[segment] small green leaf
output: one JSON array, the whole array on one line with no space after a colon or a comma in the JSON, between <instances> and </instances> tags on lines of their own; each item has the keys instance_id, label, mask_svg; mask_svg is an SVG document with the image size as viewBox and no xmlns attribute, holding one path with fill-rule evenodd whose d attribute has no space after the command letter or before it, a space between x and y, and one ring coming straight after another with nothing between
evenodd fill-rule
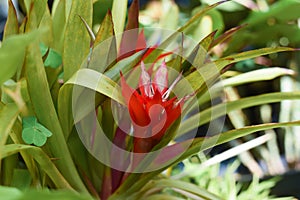
<instances>
[{"instance_id":1,"label":"small green leaf","mask_svg":"<svg viewBox=\"0 0 300 200\"><path fill-rule=\"evenodd\" d=\"M58 52L51 48L47 47L44 43L40 43L40 50L43 57L46 56L46 58L44 62L45 67L49 67L55 69L59 67L62 63L62 57Z\"/></svg>"},{"instance_id":2,"label":"small green leaf","mask_svg":"<svg viewBox=\"0 0 300 200\"><path fill-rule=\"evenodd\" d=\"M48 137L52 136L52 133L46 128L42 125L38 123L36 118L34 117L25 117L27 118L23 118L23 126L22 137L25 143L29 144L33 144L37 146L43 146L46 142Z\"/></svg>"},{"instance_id":3,"label":"small green leaf","mask_svg":"<svg viewBox=\"0 0 300 200\"><path fill-rule=\"evenodd\" d=\"M44 64L47 68L48 67L55 69L59 67L62 63L62 57L59 53L54 50L50 48L49 53L46 60L45 60Z\"/></svg>"},{"instance_id":4,"label":"small green leaf","mask_svg":"<svg viewBox=\"0 0 300 200\"><path fill-rule=\"evenodd\" d=\"M39 43L41 44L39 45L42 56L45 56L48 51L49 48L43 43Z\"/></svg>"}]
</instances>

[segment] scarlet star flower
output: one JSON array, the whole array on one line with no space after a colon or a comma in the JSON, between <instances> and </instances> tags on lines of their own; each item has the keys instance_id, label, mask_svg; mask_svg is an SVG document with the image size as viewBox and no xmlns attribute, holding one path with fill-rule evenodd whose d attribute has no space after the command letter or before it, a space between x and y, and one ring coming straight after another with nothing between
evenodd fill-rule
<instances>
[{"instance_id":1,"label":"scarlet star flower","mask_svg":"<svg viewBox=\"0 0 300 200\"><path fill-rule=\"evenodd\" d=\"M179 75L174 82L168 88L168 71L165 62L163 62L155 74L155 75L152 81L151 76L145 69L144 63L141 61L141 69L142 71L139 80L139 86L136 90L130 87L121 72L121 89L127 105L133 126L133 134L134 138L133 140L134 146L133 151L137 153L148 153L156 145L160 142L166 131L181 114L181 110L185 97L179 100L176 96L170 99L170 95L172 90L181 77Z\"/></svg>"}]
</instances>

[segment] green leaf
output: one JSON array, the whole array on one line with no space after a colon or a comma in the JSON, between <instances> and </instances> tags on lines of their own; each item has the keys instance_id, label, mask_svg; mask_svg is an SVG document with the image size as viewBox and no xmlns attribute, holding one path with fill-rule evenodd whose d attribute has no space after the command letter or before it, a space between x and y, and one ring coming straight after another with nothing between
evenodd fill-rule
<instances>
[{"instance_id":1,"label":"green leaf","mask_svg":"<svg viewBox=\"0 0 300 200\"><path fill-rule=\"evenodd\" d=\"M92 23L92 0L87 0L85 1L72 1L72 5L69 18L68 19L68 23L66 27L64 38L63 60L64 62L64 80L68 80L80 67L81 64L89 53L90 51L90 38L89 34L86 30L85 26L78 15L82 16L90 27Z\"/></svg>"},{"instance_id":2,"label":"green leaf","mask_svg":"<svg viewBox=\"0 0 300 200\"><path fill-rule=\"evenodd\" d=\"M200 89L203 84L219 77L223 69L230 64L238 62L244 60L249 59L263 55L286 51L294 51L295 49L287 47L273 47L269 48L265 48L254 50L244 52L222 58L217 60L213 62L208 63L204 65L199 69L193 72L186 76L186 78L178 83L174 89L175 91L179 91L179 95L181 90L182 91L186 91L182 88L186 88L186 84L185 81L187 80L193 88L194 92Z\"/></svg>"},{"instance_id":3,"label":"green leaf","mask_svg":"<svg viewBox=\"0 0 300 200\"><path fill-rule=\"evenodd\" d=\"M27 30L27 28L32 29L37 28L37 27L40 23L45 13L45 10L47 6L47 0L24 0L25 5L26 9L26 12L29 17L29 19L27 20L31 21L26 23L30 24L30 27L26 27Z\"/></svg>"},{"instance_id":4,"label":"green leaf","mask_svg":"<svg viewBox=\"0 0 300 200\"><path fill-rule=\"evenodd\" d=\"M160 27L165 28L163 29L174 30L178 27L178 22L180 18L179 17L179 9L176 3L172 1L163 1L162 4L163 4L162 7L167 8L163 13L163 15L159 23Z\"/></svg>"},{"instance_id":5,"label":"green leaf","mask_svg":"<svg viewBox=\"0 0 300 200\"><path fill-rule=\"evenodd\" d=\"M192 63L195 68L198 68L202 66L204 62L207 55L208 50L214 39L214 37L216 33L216 31L214 31L201 40L199 44L193 49L188 58L188 59L183 62L182 67L183 72L186 72L192 65Z\"/></svg>"},{"instance_id":6,"label":"green leaf","mask_svg":"<svg viewBox=\"0 0 300 200\"><path fill-rule=\"evenodd\" d=\"M260 69L241 74L233 77L222 80L222 85L225 87L231 86L235 86L247 83L260 81L265 80L271 80L277 77L285 75L294 75L295 73L294 71L289 69L276 67L270 67L272 68L268 68Z\"/></svg>"},{"instance_id":7,"label":"green leaf","mask_svg":"<svg viewBox=\"0 0 300 200\"><path fill-rule=\"evenodd\" d=\"M227 2L227 0L222 0L224 1L220 1L204 8L200 10L192 17L181 27L176 31L181 32L183 31L196 22L200 19L201 19L202 16L212 9L221 4Z\"/></svg>"},{"instance_id":8,"label":"green leaf","mask_svg":"<svg viewBox=\"0 0 300 200\"><path fill-rule=\"evenodd\" d=\"M165 199L172 200L183 200L182 198L169 195L163 194L153 194L155 195L151 195L144 197L144 200L167 200Z\"/></svg>"},{"instance_id":9,"label":"green leaf","mask_svg":"<svg viewBox=\"0 0 300 200\"><path fill-rule=\"evenodd\" d=\"M132 50L136 49L138 35L139 29L138 30L139 24L138 20L139 14L139 0L133 0L128 11L127 24L125 29L123 33L122 32L122 37L119 51L118 52L119 56L120 54L120 59L129 56L133 54L133 52Z\"/></svg>"},{"instance_id":10,"label":"green leaf","mask_svg":"<svg viewBox=\"0 0 300 200\"><path fill-rule=\"evenodd\" d=\"M55 190L42 189L38 190L36 189L34 190L32 189L24 191L11 187L0 186L0 195L1 197L5 197L5 200L27 200L36 199L51 200L55 199L64 200L94 200L91 196L83 194L81 194L71 191L67 191L59 190L55 191Z\"/></svg>"},{"instance_id":11,"label":"green leaf","mask_svg":"<svg viewBox=\"0 0 300 200\"><path fill-rule=\"evenodd\" d=\"M247 51L230 56L225 57L220 59L221 61L226 60L230 61L229 65L230 64L235 63L244 60L254 58L259 56L266 55L279 52L290 51L295 51L295 49L288 47L267 47L269 48L264 48L253 50ZM219 69L223 69L224 65L221 64L217 64L218 68Z\"/></svg>"},{"instance_id":12,"label":"green leaf","mask_svg":"<svg viewBox=\"0 0 300 200\"><path fill-rule=\"evenodd\" d=\"M40 46L39 44L41 55L44 57L45 56L49 49L44 43L40 43Z\"/></svg>"},{"instance_id":13,"label":"green leaf","mask_svg":"<svg viewBox=\"0 0 300 200\"><path fill-rule=\"evenodd\" d=\"M4 145L5 144L9 134L19 113L19 110L15 103L12 103L4 105L0 104L0 122L1 120L0 127L0 145Z\"/></svg>"},{"instance_id":14,"label":"green leaf","mask_svg":"<svg viewBox=\"0 0 300 200\"><path fill-rule=\"evenodd\" d=\"M297 24L291 24L290 21L296 21L300 16L298 10L300 9L300 5L298 0L290 0L286 1L277 1L268 8L268 12L262 11L251 12L247 19L241 23L248 24L246 28L234 36L231 41L226 52L227 53L233 52L246 46L250 44L256 46L266 46L266 44L280 40L280 38L284 37L288 38L289 43L292 44L298 43L300 40L299 34L300 32Z\"/></svg>"},{"instance_id":15,"label":"green leaf","mask_svg":"<svg viewBox=\"0 0 300 200\"><path fill-rule=\"evenodd\" d=\"M250 134L256 132L271 129L289 126L300 126L300 121L292 121L294 122L278 123L270 123L243 127L245 128L231 130L220 134L213 134L213 137L197 138L174 144L168 147L161 152L158 156L157 160L169 158L173 158L181 154L179 158L171 164L161 169L145 174L142 178L135 182L135 184L130 186L126 185L126 180L123 184L117 191L113 197L118 198L118 194L122 194L121 196L129 195L140 190L140 188L148 182L155 176L162 172L172 165L173 165L201 151L201 152L234 139L236 139ZM174 152L179 152L175 155L174 157ZM179 149L184 149L184 152ZM159 166L162 163L158 163ZM188 147L188 149L185 148Z\"/></svg>"},{"instance_id":16,"label":"green leaf","mask_svg":"<svg viewBox=\"0 0 300 200\"><path fill-rule=\"evenodd\" d=\"M214 146L216 146L235 139L248 135L255 132L262 131L270 129L285 127L294 126L300 126L300 121L291 121L293 122L275 123L270 123L255 125L243 127L244 128L230 130L220 134L218 134L214 136L206 138L198 138L194 139L192 144L182 155L178 160L181 160L190 156L198 152L199 152L199 150L203 151L208 149ZM186 145L184 143L183 141L182 145Z\"/></svg>"},{"instance_id":17,"label":"green leaf","mask_svg":"<svg viewBox=\"0 0 300 200\"><path fill-rule=\"evenodd\" d=\"M177 31L175 32L166 39L155 49L144 59L145 64L146 63L153 63L156 59L162 52L162 50L166 50L169 48L167 48L172 42L173 41L179 38L182 38L182 32L184 32L189 29L188 28L199 20L205 14L212 9L221 4L227 1L225 0L226 1L221 1L217 3L206 7L197 12L194 16L189 19L184 25L177 29Z\"/></svg>"},{"instance_id":18,"label":"green leaf","mask_svg":"<svg viewBox=\"0 0 300 200\"><path fill-rule=\"evenodd\" d=\"M73 97L72 94L73 90L72 85L81 86L87 88L104 95L122 104L125 104L122 95L120 91L119 85L105 75L98 72L90 69L85 68L78 71L71 77L69 81L64 84L59 93L58 106L58 111L61 122L64 124L64 130L65 138L68 138L68 136L74 123L79 121L74 122L73 118L72 109L72 103L77 102L77 97ZM93 109L95 105L91 105L90 102L86 102L87 106L80 105L78 109L86 109L84 110L78 110L76 111L81 114L76 115L76 120L80 120Z\"/></svg>"},{"instance_id":19,"label":"green leaf","mask_svg":"<svg viewBox=\"0 0 300 200\"><path fill-rule=\"evenodd\" d=\"M245 21L250 24L248 25L254 25L266 20L272 17L276 16L276 20L277 19L281 21L286 21L298 19L300 17L300 13L297 11L300 9L300 5L298 0L290 0L286 1L279 1L273 4L268 11L269 12L262 12L264 11L258 12L252 12L250 16L249 15L249 20ZM282 13L286 13L283 16Z\"/></svg>"},{"instance_id":20,"label":"green leaf","mask_svg":"<svg viewBox=\"0 0 300 200\"><path fill-rule=\"evenodd\" d=\"M38 28L41 29L48 30L43 34L41 35L40 40L41 41L45 43L46 45L51 46L52 46L53 42L53 29L52 20L49 8L46 6L43 17L42 17L41 21L38 25ZM46 0L46 4L47 6L47 2Z\"/></svg>"},{"instance_id":21,"label":"green leaf","mask_svg":"<svg viewBox=\"0 0 300 200\"><path fill-rule=\"evenodd\" d=\"M112 14L109 10L102 22L100 27L96 35L95 43L94 45L96 46L102 42L103 41L109 38L114 36L114 25L112 19Z\"/></svg>"},{"instance_id":22,"label":"green leaf","mask_svg":"<svg viewBox=\"0 0 300 200\"><path fill-rule=\"evenodd\" d=\"M40 31L33 31L33 32L25 34L12 36L9 37L4 40L0 49L0 61L1 65L0 82L0 86L4 82L10 78L16 73L17 69L21 69L24 60L25 52L25 48L32 42L37 39L40 33Z\"/></svg>"},{"instance_id":23,"label":"green leaf","mask_svg":"<svg viewBox=\"0 0 300 200\"><path fill-rule=\"evenodd\" d=\"M29 144L33 144L37 146L43 146L46 142L48 137L52 136L52 133L46 128L42 125L38 123L36 118L34 117L27 117L23 118L23 126L22 137L25 143Z\"/></svg>"},{"instance_id":24,"label":"green leaf","mask_svg":"<svg viewBox=\"0 0 300 200\"><path fill-rule=\"evenodd\" d=\"M113 81L108 77L96 71L88 69L81 69L65 84L72 84L85 87L86 88L88 88L105 95L110 98L124 105L124 100L122 95L120 91L122 91L121 90L118 84Z\"/></svg>"},{"instance_id":25,"label":"green leaf","mask_svg":"<svg viewBox=\"0 0 300 200\"><path fill-rule=\"evenodd\" d=\"M234 27L230 29L221 35L216 39L213 42L210 47L211 48L219 44L220 44L225 41L229 38L233 36L238 31L247 25L239 25L241 26Z\"/></svg>"},{"instance_id":26,"label":"green leaf","mask_svg":"<svg viewBox=\"0 0 300 200\"><path fill-rule=\"evenodd\" d=\"M146 51L142 51L144 50L140 51L127 58L125 58L116 63L114 66L107 70L104 74L108 77L115 81L119 80L120 76L120 71L124 74L125 74L139 63L141 60Z\"/></svg>"},{"instance_id":27,"label":"green leaf","mask_svg":"<svg viewBox=\"0 0 300 200\"><path fill-rule=\"evenodd\" d=\"M1 197L5 197L8 200L16 200L20 199L21 195L22 197L22 193L19 189L11 187L0 186L0 195Z\"/></svg>"},{"instance_id":28,"label":"green leaf","mask_svg":"<svg viewBox=\"0 0 300 200\"><path fill-rule=\"evenodd\" d=\"M11 186L15 187L19 189L28 189L30 186L32 179L30 175L30 174L27 169L14 169L14 172L12 181Z\"/></svg>"},{"instance_id":29,"label":"green leaf","mask_svg":"<svg viewBox=\"0 0 300 200\"><path fill-rule=\"evenodd\" d=\"M53 28L53 48L57 50L58 52L62 54L63 53L64 35L66 27L67 20L66 9L66 0L60 0L55 10L55 13L52 9Z\"/></svg>"},{"instance_id":30,"label":"green leaf","mask_svg":"<svg viewBox=\"0 0 300 200\"><path fill-rule=\"evenodd\" d=\"M88 33L90 37L90 44L92 45L93 44L95 40L95 36L93 30L92 29L82 16L78 15L80 18L86 29L86 30Z\"/></svg>"},{"instance_id":31,"label":"green leaf","mask_svg":"<svg viewBox=\"0 0 300 200\"><path fill-rule=\"evenodd\" d=\"M52 22L50 12L47 5L47 0L25 0L25 3L27 11L27 15L24 26L25 26L25 32L30 32L39 29L46 30L40 35L39 39L47 45L49 46L52 42L53 41L52 26Z\"/></svg>"},{"instance_id":32,"label":"green leaf","mask_svg":"<svg viewBox=\"0 0 300 200\"><path fill-rule=\"evenodd\" d=\"M222 16L220 12L215 9L214 10L210 10L205 16L201 17L201 18L200 22L196 24L194 29L193 31L193 27L191 28L193 32L193 38L196 40L203 38L210 33L216 30L219 35L223 30L224 28L224 24Z\"/></svg>"},{"instance_id":33,"label":"green leaf","mask_svg":"<svg viewBox=\"0 0 300 200\"><path fill-rule=\"evenodd\" d=\"M104 19L96 36L93 47L92 46L92 51L91 55L88 56L81 65L81 68L86 67L93 69L102 73L108 68L115 64L117 56L116 43L114 35L113 25L111 13L109 12L108 12Z\"/></svg>"},{"instance_id":34,"label":"green leaf","mask_svg":"<svg viewBox=\"0 0 300 200\"><path fill-rule=\"evenodd\" d=\"M39 45L36 43L31 45L30 45L27 51L25 67L25 76L27 80L28 86L28 90L35 114L40 123L42 124L53 133L55 133L51 136L45 146L51 150L51 156L61 158L55 162L59 169L74 188L81 191L87 191L75 167L66 143L63 133L62 128L57 115L55 108L53 104L52 99L49 88L41 54L39 49ZM43 95L41 95L39 91L43 91Z\"/></svg>"},{"instance_id":35,"label":"green leaf","mask_svg":"<svg viewBox=\"0 0 300 200\"><path fill-rule=\"evenodd\" d=\"M242 109L254 106L271 103L279 102L283 100L295 100L300 99L300 93L298 92L288 92L284 93L279 92L275 93L263 94L262 95L254 96L250 97L242 98L238 100L230 102L226 102L209 108L197 114L190 117L186 120L180 125L178 133L181 135L210 121L224 115L229 112L233 111L234 110Z\"/></svg>"},{"instance_id":36,"label":"green leaf","mask_svg":"<svg viewBox=\"0 0 300 200\"><path fill-rule=\"evenodd\" d=\"M54 164L46 153L38 147L26 145L16 144L9 144L11 145L0 146L0 147L2 154L0 154L0 160L8 156L21 152L26 152L32 156L40 166L40 168L46 172L46 173L57 187L60 188L71 189L72 191L72 188L68 182L66 181L64 177Z\"/></svg>"},{"instance_id":37,"label":"green leaf","mask_svg":"<svg viewBox=\"0 0 300 200\"><path fill-rule=\"evenodd\" d=\"M119 50L120 45L122 36L122 34L121 34L124 30L125 26L125 22L127 11L127 1L121 0L115 0L113 1L112 12L112 17L114 25L115 35L116 33L116 39L117 49Z\"/></svg>"},{"instance_id":38,"label":"green leaf","mask_svg":"<svg viewBox=\"0 0 300 200\"><path fill-rule=\"evenodd\" d=\"M260 69L244 73L228 78L224 79L210 88L210 90L200 97L199 102L200 105L214 98L220 94L224 87L236 86L248 83L260 81L264 81L271 80L280 76L287 75L293 75L294 73L295 72L289 69L276 67L274 67L270 68Z\"/></svg>"},{"instance_id":39,"label":"green leaf","mask_svg":"<svg viewBox=\"0 0 300 200\"><path fill-rule=\"evenodd\" d=\"M40 175L36 174L36 164L34 160L31 155L27 152L20 152L20 156L21 155L28 170L34 183L39 181L39 176ZM10 137L15 144L22 144L24 143L22 139L22 123L20 120L16 120L16 122L15 122L11 132L10 133ZM13 178L9 179L12 180L12 179ZM7 157L6 159L8 159Z\"/></svg>"},{"instance_id":40,"label":"green leaf","mask_svg":"<svg viewBox=\"0 0 300 200\"><path fill-rule=\"evenodd\" d=\"M8 36L16 34L19 32L19 28L17 15L16 8L15 10L14 5L11 0L9 0L8 3L9 7L8 9L7 20L6 22L4 31L3 35L4 41Z\"/></svg>"},{"instance_id":41,"label":"green leaf","mask_svg":"<svg viewBox=\"0 0 300 200\"><path fill-rule=\"evenodd\" d=\"M50 49L48 55L44 63L45 66L48 67L55 69L59 67L62 63L62 58L60 54L51 48Z\"/></svg>"},{"instance_id":42,"label":"green leaf","mask_svg":"<svg viewBox=\"0 0 300 200\"><path fill-rule=\"evenodd\" d=\"M221 198L209 192L208 191L188 182L178 180L166 179L158 179L160 180L155 180L150 182L149 184L151 184L153 188L170 188L174 189L175 188L197 196L198 197L206 199L221 200Z\"/></svg>"}]
</instances>

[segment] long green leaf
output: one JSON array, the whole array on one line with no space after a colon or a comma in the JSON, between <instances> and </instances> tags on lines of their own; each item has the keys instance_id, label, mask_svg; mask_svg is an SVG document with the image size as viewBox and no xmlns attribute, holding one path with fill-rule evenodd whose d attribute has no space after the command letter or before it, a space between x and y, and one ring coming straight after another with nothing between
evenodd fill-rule
<instances>
[{"instance_id":1,"label":"long green leaf","mask_svg":"<svg viewBox=\"0 0 300 200\"><path fill-rule=\"evenodd\" d=\"M8 1L9 8L8 11L7 20L6 22L4 31L3 36L4 39L11 35L17 34L19 32L19 28L17 14L16 10L11 0Z\"/></svg>"},{"instance_id":2,"label":"long green leaf","mask_svg":"<svg viewBox=\"0 0 300 200\"><path fill-rule=\"evenodd\" d=\"M199 138L194 139L193 142L186 152L185 151L179 159L181 160L190 156L200 151L200 150L203 151L208 149L214 146L216 146L235 139L242 137L255 132L262 131L270 129L285 127L294 126L300 126L300 121L291 121L293 122L275 123L269 123L250 126L248 126L238 129L231 130L214 136L213 137Z\"/></svg>"},{"instance_id":3,"label":"long green leaf","mask_svg":"<svg viewBox=\"0 0 300 200\"><path fill-rule=\"evenodd\" d=\"M33 184L35 184L39 183L40 180L37 173L36 172L36 164L34 160L31 155L27 152L20 152L20 154L22 157L28 170L31 175L32 181L33 179ZM16 120L11 132L10 133L10 137L15 144L24 144L24 143L22 139L22 123L19 121L21 120Z\"/></svg>"},{"instance_id":4,"label":"long green leaf","mask_svg":"<svg viewBox=\"0 0 300 200\"><path fill-rule=\"evenodd\" d=\"M25 55L25 50L26 46L27 46L37 38L40 33L40 31L36 31L29 33L25 34L12 36L4 40L0 49L0 61L1 65L0 82L0 86L4 82L10 78L16 73L17 69L20 69L23 63Z\"/></svg>"},{"instance_id":5,"label":"long green leaf","mask_svg":"<svg viewBox=\"0 0 300 200\"><path fill-rule=\"evenodd\" d=\"M145 199L143 200L167 200L165 199L172 200L183 200L182 198L178 197L165 194L153 194L155 195L151 195L143 198Z\"/></svg>"},{"instance_id":6,"label":"long green leaf","mask_svg":"<svg viewBox=\"0 0 300 200\"><path fill-rule=\"evenodd\" d=\"M72 200L93 200L92 196L87 195L79 194L72 191L62 191L64 190L56 191L50 191L46 189L40 190L34 189L36 190L31 189L24 191L18 190L17 188L0 186L0 195L1 197L5 197L6 200L25 200L36 199L51 200L55 199Z\"/></svg>"},{"instance_id":7,"label":"long green leaf","mask_svg":"<svg viewBox=\"0 0 300 200\"><path fill-rule=\"evenodd\" d=\"M182 26L176 31L181 32L185 30L194 23L198 20L206 13L210 10L223 3L227 2L229 0L224 0L222 1L221 1L206 7L203 9L202 9L199 11L192 17Z\"/></svg>"},{"instance_id":8,"label":"long green leaf","mask_svg":"<svg viewBox=\"0 0 300 200\"><path fill-rule=\"evenodd\" d=\"M185 73L192 65L197 68L198 68L203 65L204 62L207 55L207 53L211 44L212 44L216 32L217 31L213 32L200 41L200 42L193 50L189 56L188 59L183 62L182 67L182 69Z\"/></svg>"},{"instance_id":9,"label":"long green leaf","mask_svg":"<svg viewBox=\"0 0 300 200\"><path fill-rule=\"evenodd\" d=\"M218 83L211 87L209 91L207 91L204 95L203 94L199 100L199 104L201 105L206 102L214 98L221 93L224 87L231 87L240 85L253 82L271 80L280 76L287 75L293 75L294 73L295 72L289 69L276 67L272 67L272 68L261 69L248 72L244 73L228 78L222 80Z\"/></svg>"},{"instance_id":10,"label":"long green leaf","mask_svg":"<svg viewBox=\"0 0 300 200\"><path fill-rule=\"evenodd\" d=\"M96 46L103 41L113 36L114 36L114 26L112 17L112 13L109 11L108 11L105 17L102 22L100 27L96 35L95 43L94 45Z\"/></svg>"},{"instance_id":11,"label":"long green leaf","mask_svg":"<svg viewBox=\"0 0 300 200\"><path fill-rule=\"evenodd\" d=\"M90 37L84 25L81 21L79 15L86 21L90 27L92 23L92 0L87 0L85 1L72 1L72 5L69 18L68 19L68 23L66 27L64 38L64 47L63 51L64 69L64 80L68 80L80 67L81 64L86 57L89 53L90 47Z\"/></svg>"},{"instance_id":12,"label":"long green leaf","mask_svg":"<svg viewBox=\"0 0 300 200\"><path fill-rule=\"evenodd\" d=\"M190 131L208 122L221 116L226 115L226 113L236 110L247 108L254 106L271 103L279 102L283 100L295 100L300 99L300 92L288 92L284 93L280 92L264 94L261 95L243 98L240 99L235 101L223 103L212 107L205 110L197 114L190 117L182 123L180 125L178 133L181 135Z\"/></svg>"},{"instance_id":13,"label":"long green leaf","mask_svg":"<svg viewBox=\"0 0 300 200\"><path fill-rule=\"evenodd\" d=\"M145 64L146 63L153 63L158 56L164 51L162 50L168 50L168 46L175 40L180 37L181 39L182 35L182 32L184 32L193 24L198 20L205 14L212 9L221 4L227 1L227 0L223 1L221 1L212 5L208 6L203 9L200 10L181 27L177 29L177 31L172 34L166 39L154 50L144 59Z\"/></svg>"},{"instance_id":14,"label":"long green leaf","mask_svg":"<svg viewBox=\"0 0 300 200\"><path fill-rule=\"evenodd\" d=\"M140 51L127 58L125 58L116 63L116 64L104 73L105 75L115 81L119 80L120 76L120 71L124 74L125 74L134 67L140 62L143 56L146 51Z\"/></svg>"},{"instance_id":15,"label":"long green leaf","mask_svg":"<svg viewBox=\"0 0 300 200\"><path fill-rule=\"evenodd\" d=\"M53 29L52 18L48 6L46 6L43 17L42 18L39 24L38 23L38 27L39 29L48 30L43 34L41 35L40 40L42 42L48 46L52 46L53 40Z\"/></svg>"},{"instance_id":16,"label":"long green leaf","mask_svg":"<svg viewBox=\"0 0 300 200\"><path fill-rule=\"evenodd\" d=\"M96 35L96 38L93 45L91 55L82 63L81 68L88 66L88 68L93 69L101 73L102 73L109 68L115 64L117 60L117 54L116 39L114 36L114 30L111 13L112 12L108 11Z\"/></svg>"},{"instance_id":17,"label":"long green leaf","mask_svg":"<svg viewBox=\"0 0 300 200\"><path fill-rule=\"evenodd\" d=\"M255 82L258 81L262 81L271 80L280 76L287 75L294 75L294 71L289 69L276 67L271 67L273 68L268 68L256 70L245 73L229 78L226 79L221 82L224 87L235 86L247 83Z\"/></svg>"},{"instance_id":18,"label":"long green leaf","mask_svg":"<svg viewBox=\"0 0 300 200\"><path fill-rule=\"evenodd\" d=\"M106 76L98 72L91 69L84 68L79 70L78 72L74 74L70 80L62 87L59 94L58 105L58 111L60 119L62 124L64 124L63 128L64 130L65 138L67 138L71 131L71 129L74 124L73 116L72 111L72 103L77 102L76 96L72 97L73 91L72 85L79 86L90 89L101 94L105 95L118 102L124 105L124 101L120 91L121 91L117 83L116 83ZM91 105L90 102L86 102L82 105L78 105L81 106L77 109L85 109L81 111L77 112L82 114L76 116L76 119L79 120L81 119L93 109L95 108L95 105Z\"/></svg>"},{"instance_id":19,"label":"long green leaf","mask_svg":"<svg viewBox=\"0 0 300 200\"><path fill-rule=\"evenodd\" d=\"M187 80L193 88L194 91L196 91L206 82L212 79L214 79L220 76L222 70L227 66L234 63L244 60L249 59L260 56L274 53L278 52L289 51L294 51L295 49L287 47L273 47L271 48L265 48L254 50L244 52L240 53L230 56L219 59L213 62L208 63L197 70L191 73L187 76L186 76L184 81L180 81L175 88L176 91L184 91L183 87L184 88L186 88L186 85L185 81Z\"/></svg>"},{"instance_id":20,"label":"long green leaf","mask_svg":"<svg viewBox=\"0 0 300 200\"><path fill-rule=\"evenodd\" d=\"M7 145L0 147L2 153L0 159L2 159L8 156L24 151L28 152L37 162L40 166L47 174L51 179L55 185L59 188L72 189L72 188L50 159L40 148L32 146L27 145L15 144L9 144L11 145Z\"/></svg>"},{"instance_id":21,"label":"long green leaf","mask_svg":"<svg viewBox=\"0 0 300 200\"><path fill-rule=\"evenodd\" d=\"M0 129L0 145L4 145L6 142L8 136L15 121L19 113L19 110L16 104L14 103L9 103L11 104L4 105L0 105L0 122L1 120ZM0 151L0 155L1 157L1 153Z\"/></svg>"},{"instance_id":22,"label":"long green leaf","mask_svg":"<svg viewBox=\"0 0 300 200\"><path fill-rule=\"evenodd\" d=\"M63 51L64 35L66 27L67 19L65 12L66 12L66 0L60 0L58 3L56 10L53 14L52 12L53 30L53 39L54 37L53 44L53 48L62 54Z\"/></svg>"},{"instance_id":23,"label":"long green leaf","mask_svg":"<svg viewBox=\"0 0 300 200\"><path fill-rule=\"evenodd\" d=\"M266 55L279 52L290 51L295 51L295 49L294 48L286 47L266 47L268 48L264 48L253 50L247 51L230 56L225 57L220 59L221 60L229 60L230 62L229 64L235 63L244 60L254 58L259 56ZM217 65L219 69L223 69L224 66L221 64L217 64Z\"/></svg>"},{"instance_id":24,"label":"long green leaf","mask_svg":"<svg viewBox=\"0 0 300 200\"><path fill-rule=\"evenodd\" d=\"M270 129L283 127L290 126L300 126L300 121L293 121L295 122L277 123L273 123L263 124L252 126L248 126L240 129L236 129L232 130L216 135L212 137L201 138L197 138L192 140L186 141L172 145L167 148L160 153L157 159L158 160L162 159L162 157L167 158L173 158L174 156L173 151L180 149L178 155L182 154L178 159L171 164L156 171L151 172L146 174L138 181L136 181L134 185L131 184L130 186L126 184L126 180L113 196L117 198L121 194L125 196L136 192L144 185L155 176L157 175L169 167L199 152L199 151L203 151L223 143L227 142L231 140L236 139L255 132L262 131ZM184 152L181 150L186 149ZM162 164L161 162L157 164Z\"/></svg>"},{"instance_id":25,"label":"long green leaf","mask_svg":"<svg viewBox=\"0 0 300 200\"><path fill-rule=\"evenodd\" d=\"M55 110L49 88L41 54L37 43L29 46L27 53L25 65L25 75L27 79L28 83L28 91L30 95L34 110L39 121L42 124L50 130L54 134L48 141L46 145L51 151L53 156L60 159L56 163L60 171L74 188L81 191L86 191L85 187L81 180L75 167L73 162L65 140L62 129ZM42 94L38 91L43 91L43 94Z\"/></svg>"},{"instance_id":26,"label":"long green leaf","mask_svg":"<svg viewBox=\"0 0 300 200\"><path fill-rule=\"evenodd\" d=\"M112 12L112 17L114 25L114 28L116 36L116 42L118 51L120 46L122 35L121 33L124 31L125 26L125 22L127 10L127 1L121 0L115 0L113 1Z\"/></svg>"},{"instance_id":27,"label":"long green leaf","mask_svg":"<svg viewBox=\"0 0 300 200\"><path fill-rule=\"evenodd\" d=\"M42 19L45 14L47 6L47 0L24 0L25 5L26 9L27 16L28 18L26 22L26 28L25 26L26 32L28 32L35 30L38 27L41 22Z\"/></svg>"},{"instance_id":28,"label":"long green leaf","mask_svg":"<svg viewBox=\"0 0 300 200\"><path fill-rule=\"evenodd\" d=\"M160 180L155 180L148 184L152 184L154 188L159 188L163 187L180 189L180 190L188 192L193 194L204 199L211 200L221 200L221 198L209 192L208 191L197 186L188 182L178 180L166 179L158 179Z\"/></svg>"},{"instance_id":29,"label":"long green leaf","mask_svg":"<svg viewBox=\"0 0 300 200\"><path fill-rule=\"evenodd\" d=\"M0 186L0 195L3 197L7 197L12 200L14 200L18 199L22 196L22 192L16 188L10 187L8 187Z\"/></svg>"},{"instance_id":30,"label":"long green leaf","mask_svg":"<svg viewBox=\"0 0 300 200\"><path fill-rule=\"evenodd\" d=\"M105 95L114 100L124 105L124 100L119 85L106 76L105 75L93 70L89 69L80 69L76 74L72 76L72 77L65 85L71 84L81 86L95 91Z\"/></svg>"}]
</instances>

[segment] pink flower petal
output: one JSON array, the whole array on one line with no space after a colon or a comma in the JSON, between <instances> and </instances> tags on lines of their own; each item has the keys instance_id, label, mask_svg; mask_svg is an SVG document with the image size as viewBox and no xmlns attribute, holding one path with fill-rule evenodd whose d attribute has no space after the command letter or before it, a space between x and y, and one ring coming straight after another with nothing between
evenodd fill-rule
<instances>
[{"instance_id":1,"label":"pink flower petal","mask_svg":"<svg viewBox=\"0 0 300 200\"><path fill-rule=\"evenodd\" d=\"M167 68L165 62L164 60L160 67L157 71L154 78L154 85L158 90L162 95L167 89L168 85L168 73Z\"/></svg>"},{"instance_id":2,"label":"pink flower petal","mask_svg":"<svg viewBox=\"0 0 300 200\"><path fill-rule=\"evenodd\" d=\"M154 93L151 82L151 78L147 71L145 70L145 66L143 62L141 62L141 70L142 70L139 82L139 86L142 96L153 97Z\"/></svg>"}]
</instances>

